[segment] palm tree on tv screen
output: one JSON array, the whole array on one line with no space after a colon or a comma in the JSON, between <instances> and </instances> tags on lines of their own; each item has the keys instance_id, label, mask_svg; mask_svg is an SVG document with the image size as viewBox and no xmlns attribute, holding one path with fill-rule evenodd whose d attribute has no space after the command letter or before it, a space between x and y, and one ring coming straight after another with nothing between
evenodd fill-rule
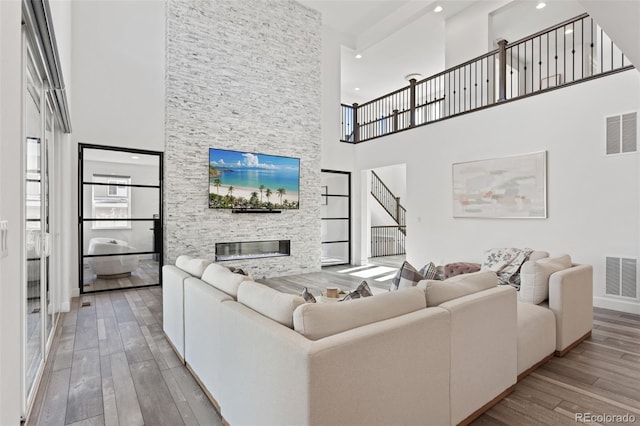
<instances>
[{"instance_id":1,"label":"palm tree on tv screen","mask_svg":"<svg viewBox=\"0 0 640 426\"><path fill-rule=\"evenodd\" d=\"M267 187L263 184L262 183L259 187L260 195L260 202L262 203L263 199L262 201L263 192L266 188Z\"/></svg>"},{"instance_id":2,"label":"palm tree on tv screen","mask_svg":"<svg viewBox=\"0 0 640 426\"><path fill-rule=\"evenodd\" d=\"M267 198L268 202L269 204L270 202L270 197L273 193L273 191L269 188L267 188L265 194Z\"/></svg>"},{"instance_id":3,"label":"palm tree on tv screen","mask_svg":"<svg viewBox=\"0 0 640 426\"><path fill-rule=\"evenodd\" d=\"M228 191L228 195L231 196L232 196L234 189L234 187L233 186L229 186Z\"/></svg>"},{"instance_id":4,"label":"palm tree on tv screen","mask_svg":"<svg viewBox=\"0 0 640 426\"><path fill-rule=\"evenodd\" d=\"M216 188L217 192L217 195L219 195L219 188L221 184L221 180L219 178L215 178L213 183Z\"/></svg>"},{"instance_id":5,"label":"palm tree on tv screen","mask_svg":"<svg viewBox=\"0 0 640 426\"><path fill-rule=\"evenodd\" d=\"M286 190L282 187L280 188L278 188L277 191L280 201L281 205L282 203L282 197L286 194Z\"/></svg>"}]
</instances>

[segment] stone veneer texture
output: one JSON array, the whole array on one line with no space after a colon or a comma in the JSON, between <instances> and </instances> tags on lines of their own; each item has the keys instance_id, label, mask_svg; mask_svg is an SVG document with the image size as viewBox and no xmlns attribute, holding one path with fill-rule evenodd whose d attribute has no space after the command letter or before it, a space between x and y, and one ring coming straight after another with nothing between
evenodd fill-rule
<instances>
[{"instance_id":1,"label":"stone veneer texture","mask_svg":"<svg viewBox=\"0 0 640 426\"><path fill-rule=\"evenodd\" d=\"M291 239L291 256L226 262L224 264L246 268L256 278L312 272L320 269L320 115L321 18L319 14L291 0L169 0L167 5L166 78L166 129L164 181L165 263L174 263L178 255L186 254L213 259L215 242L253 241ZM208 151L210 147L300 158L300 210L286 210L279 214L232 214L230 210L208 209Z\"/></svg>"}]
</instances>

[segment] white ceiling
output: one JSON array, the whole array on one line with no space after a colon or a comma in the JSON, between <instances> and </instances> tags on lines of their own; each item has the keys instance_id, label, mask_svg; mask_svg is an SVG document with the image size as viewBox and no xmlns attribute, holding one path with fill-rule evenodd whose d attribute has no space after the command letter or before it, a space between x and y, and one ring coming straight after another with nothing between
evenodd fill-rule
<instances>
[{"instance_id":1,"label":"white ceiling","mask_svg":"<svg viewBox=\"0 0 640 426\"><path fill-rule=\"evenodd\" d=\"M341 61L341 99L343 103L365 102L400 88L408 84L404 77L408 74L419 73L426 77L444 70L445 22L465 9L482 0L471 1L463 0L297 0L302 4L321 12L324 26L338 33L342 44ZM488 17L490 24L490 39L499 38L514 41L585 12L576 0L546 0L547 7L536 11L537 0L514 0L497 9ZM436 5L442 5L443 10L440 14L433 11ZM362 59L356 59L355 54L362 54Z\"/></svg>"}]
</instances>

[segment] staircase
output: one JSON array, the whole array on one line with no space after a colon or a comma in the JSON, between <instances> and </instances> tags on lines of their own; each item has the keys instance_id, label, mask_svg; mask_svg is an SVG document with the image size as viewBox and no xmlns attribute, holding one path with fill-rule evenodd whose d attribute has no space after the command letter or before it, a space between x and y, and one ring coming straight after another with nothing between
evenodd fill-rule
<instances>
[{"instance_id":1,"label":"staircase","mask_svg":"<svg viewBox=\"0 0 640 426\"><path fill-rule=\"evenodd\" d=\"M399 197L396 197L375 172L372 170L371 189L371 193L374 198L397 224L392 226L371 226L371 257L375 257L405 254L406 224L406 209L401 205Z\"/></svg>"}]
</instances>

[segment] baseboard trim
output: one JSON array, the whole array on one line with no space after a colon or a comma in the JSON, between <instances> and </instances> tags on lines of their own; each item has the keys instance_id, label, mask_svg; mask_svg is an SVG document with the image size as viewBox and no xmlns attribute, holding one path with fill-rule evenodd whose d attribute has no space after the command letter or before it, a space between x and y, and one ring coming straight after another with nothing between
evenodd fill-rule
<instances>
[{"instance_id":1,"label":"baseboard trim","mask_svg":"<svg viewBox=\"0 0 640 426\"><path fill-rule=\"evenodd\" d=\"M512 392L514 391L516 385L514 384L477 410L470 415L459 423L458 422L458 426L464 426L468 425L483 414L485 412L503 399Z\"/></svg>"},{"instance_id":2,"label":"baseboard trim","mask_svg":"<svg viewBox=\"0 0 640 426\"><path fill-rule=\"evenodd\" d=\"M574 342L564 349L560 351L555 351L554 355L557 357L562 357L565 355L585 340L591 337L592 331L591 329L590 331L583 336L578 339Z\"/></svg>"},{"instance_id":3,"label":"baseboard trim","mask_svg":"<svg viewBox=\"0 0 640 426\"><path fill-rule=\"evenodd\" d=\"M520 374L519 374L517 378L517 382L519 382L531 373L554 357L554 353L551 353L543 359L535 364L531 367Z\"/></svg>"},{"instance_id":4,"label":"baseboard trim","mask_svg":"<svg viewBox=\"0 0 640 426\"><path fill-rule=\"evenodd\" d=\"M222 415L220 405L204 385L199 377L188 363L184 364L188 370L194 378L195 380L214 407L215 409L222 419L223 425L229 425Z\"/></svg>"},{"instance_id":5,"label":"baseboard trim","mask_svg":"<svg viewBox=\"0 0 640 426\"><path fill-rule=\"evenodd\" d=\"M169 344L182 364L185 365L186 363L185 359L184 358L179 352L172 342L163 330L163 334L166 340Z\"/></svg>"}]
</instances>

